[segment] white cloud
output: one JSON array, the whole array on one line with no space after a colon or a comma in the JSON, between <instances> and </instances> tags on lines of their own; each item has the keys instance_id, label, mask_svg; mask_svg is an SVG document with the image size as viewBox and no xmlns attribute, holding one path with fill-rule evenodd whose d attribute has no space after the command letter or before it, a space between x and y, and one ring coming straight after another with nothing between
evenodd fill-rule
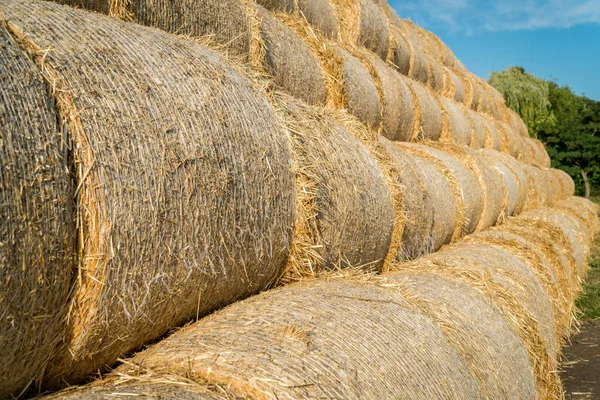
<instances>
[{"instance_id":1,"label":"white cloud","mask_svg":"<svg viewBox=\"0 0 600 400\"><path fill-rule=\"evenodd\" d=\"M429 28L442 24L448 29L456 31L460 30L468 33L481 30L492 31L502 31L531 30L541 28L565 28L586 23L600 24L600 0L507 0L501 1L475 0L390 0L390 4L397 9L399 14L428 22Z\"/></svg>"}]
</instances>

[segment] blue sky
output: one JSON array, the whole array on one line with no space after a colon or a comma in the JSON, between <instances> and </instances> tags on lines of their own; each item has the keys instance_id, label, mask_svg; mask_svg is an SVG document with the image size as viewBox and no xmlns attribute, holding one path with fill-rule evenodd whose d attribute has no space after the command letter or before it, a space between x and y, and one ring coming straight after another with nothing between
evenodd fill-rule
<instances>
[{"instance_id":1,"label":"blue sky","mask_svg":"<svg viewBox=\"0 0 600 400\"><path fill-rule=\"evenodd\" d=\"M402 18L409 18L421 26L437 34L472 72L483 78L487 78L493 70L500 70L512 65L519 65L535 75L547 79L556 79L560 85L569 85L575 92L600 101L600 0L505 0L501 1L479 0L388 0Z\"/></svg>"}]
</instances>

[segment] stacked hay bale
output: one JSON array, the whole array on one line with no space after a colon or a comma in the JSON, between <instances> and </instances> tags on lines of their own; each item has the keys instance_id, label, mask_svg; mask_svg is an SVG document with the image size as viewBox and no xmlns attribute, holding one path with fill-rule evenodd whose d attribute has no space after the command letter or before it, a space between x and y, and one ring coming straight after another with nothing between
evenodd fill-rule
<instances>
[{"instance_id":1,"label":"stacked hay bale","mask_svg":"<svg viewBox=\"0 0 600 400\"><path fill-rule=\"evenodd\" d=\"M380 276L355 276L325 279L286 286L233 305L181 330L123 363L108 379L75 390L79 398L88 398L111 387L120 380L128 387L139 374L141 383L151 378L170 377L166 384L178 379L188 384L181 390L193 390L192 382L211 392L209 396L276 398L312 398L318 396L349 398L367 397L386 398L416 397L437 399L450 398L561 398L562 392L556 369L559 346L571 317L570 310L560 306L555 291L569 292L568 282L559 279L561 264L552 262L546 248L555 242L567 254L577 246L587 250L590 242L571 242L560 239L571 229L551 221L556 217L562 222L588 214L594 207L587 202L575 212L566 211L560 218L554 209L543 209L514 218L504 225L416 261L394 265L394 271ZM558 232L558 236L537 240L504 228L523 226L532 221ZM581 206L582 199L571 199L562 208ZM73 393L66 392L52 398L72 398Z\"/></svg>"}]
</instances>

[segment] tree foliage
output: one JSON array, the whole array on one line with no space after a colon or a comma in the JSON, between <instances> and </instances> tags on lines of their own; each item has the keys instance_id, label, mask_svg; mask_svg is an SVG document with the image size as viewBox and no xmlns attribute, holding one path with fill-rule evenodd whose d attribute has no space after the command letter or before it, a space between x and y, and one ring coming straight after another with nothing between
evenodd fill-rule
<instances>
[{"instance_id":1,"label":"tree foliage","mask_svg":"<svg viewBox=\"0 0 600 400\"><path fill-rule=\"evenodd\" d=\"M494 72L488 81L504 95L508 106L517 112L527 124L531 134L537 137L545 144L552 161L553 167L562 169L571 175L576 183L578 194L586 194L586 179L592 195L600 193L600 103L583 96L576 95L568 86L560 86L555 82L549 82L527 73L520 67L510 67L501 72Z\"/></svg>"}]
</instances>

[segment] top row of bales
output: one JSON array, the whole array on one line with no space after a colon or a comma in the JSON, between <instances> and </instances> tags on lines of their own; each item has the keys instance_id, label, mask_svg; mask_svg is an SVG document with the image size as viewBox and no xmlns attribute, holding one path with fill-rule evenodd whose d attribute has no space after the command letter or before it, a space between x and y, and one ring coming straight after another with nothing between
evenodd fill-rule
<instances>
[{"instance_id":1,"label":"top row of bales","mask_svg":"<svg viewBox=\"0 0 600 400\"><path fill-rule=\"evenodd\" d=\"M452 113L441 99L448 98L461 104L463 119L471 119L468 109L486 114L506 126L518 136L528 136L527 129L521 119L505 105L502 96L493 88L465 68L439 38L409 21L400 19L385 1L357 0L259 0L255 3L250 0L202 0L189 4L178 0L168 5L164 2L89 0L58 0L60 2L83 7L178 34L201 38L229 53L231 58L252 66L255 71L267 74L274 85L310 104L328 103L347 107L365 123L374 127L381 126L393 141L395 136L408 140L421 128L418 122L404 131L395 131L394 120L390 113L408 115L421 113L431 119L433 113L441 121L441 114ZM416 81L408 86L399 77L390 82L391 73L379 66L381 62L390 69ZM440 136L441 126L432 134ZM430 133L424 136L435 140ZM431 99L422 100L423 95Z\"/></svg>"}]
</instances>

